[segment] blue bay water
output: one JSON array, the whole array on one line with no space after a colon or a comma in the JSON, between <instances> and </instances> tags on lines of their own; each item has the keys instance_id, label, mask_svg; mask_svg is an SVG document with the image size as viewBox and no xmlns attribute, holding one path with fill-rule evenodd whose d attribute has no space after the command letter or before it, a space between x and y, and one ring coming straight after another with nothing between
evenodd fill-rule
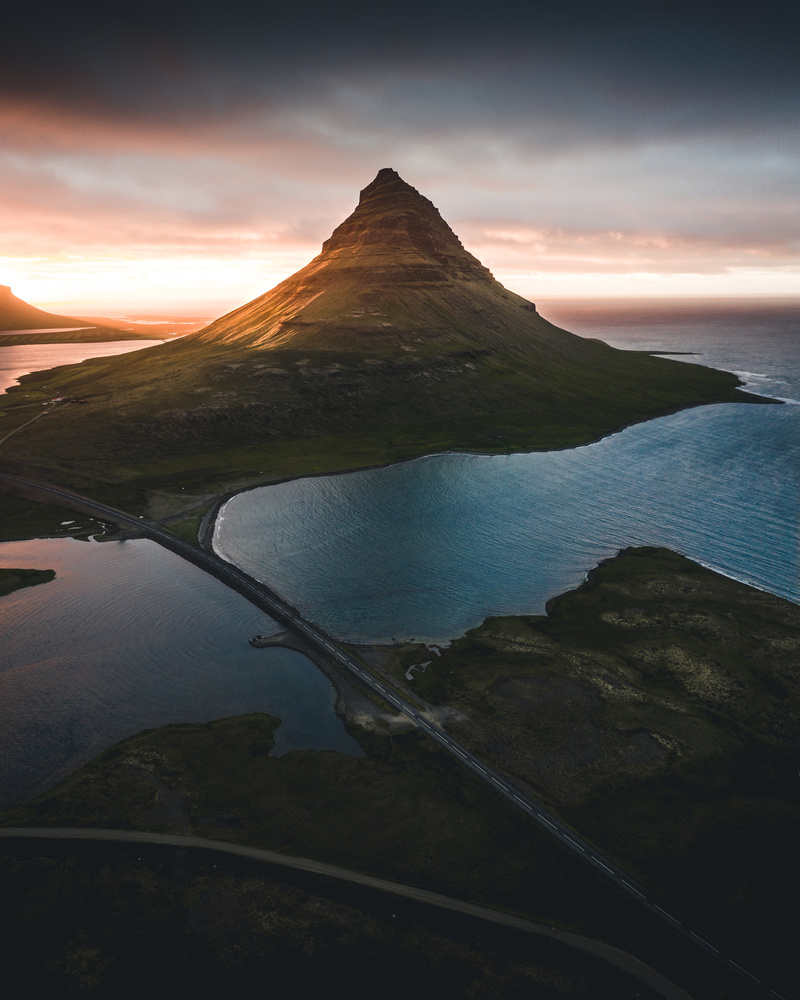
<instances>
[{"instance_id":1,"label":"blue bay water","mask_svg":"<svg viewBox=\"0 0 800 1000\"><path fill-rule=\"evenodd\" d=\"M303 613L339 637L357 641L387 641L412 638L446 642L493 614L542 613L547 599L576 586L596 563L629 545L665 545L726 574L795 601L800 601L800 405L728 404L696 408L634 426L586 447L565 451L497 457L447 454L368 472L295 481L240 494L227 504L216 527L217 552L271 585ZM800 346L796 308L775 308L744 319L731 310L691 312L682 322L620 323L603 314L583 331L625 348L697 353L684 359L740 372L749 389L778 398L800 401Z\"/></svg>"}]
</instances>

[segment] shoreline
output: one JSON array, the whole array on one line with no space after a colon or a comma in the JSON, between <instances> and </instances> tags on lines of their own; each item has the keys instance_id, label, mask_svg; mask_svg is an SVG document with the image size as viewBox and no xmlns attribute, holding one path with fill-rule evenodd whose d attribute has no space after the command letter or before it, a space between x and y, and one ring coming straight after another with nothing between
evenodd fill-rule
<instances>
[{"instance_id":1,"label":"shoreline","mask_svg":"<svg viewBox=\"0 0 800 1000\"><path fill-rule=\"evenodd\" d=\"M555 447L508 451L479 451L468 449L450 449L443 451L425 451L418 455L385 462L328 471L303 473L281 477L220 494L203 517L198 533L198 544L208 551L213 551L213 541L217 516L228 501L239 495L259 489L272 487L299 480L348 475L359 472L373 471L431 458L450 455L459 455L489 458L572 451L593 446L630 428L687 410L710 406L749 405L787 405L794 401L762 396L744 388L744 383L740 381L739 391L754 398L734 402L730 401L693 404L675 407L657 415L640 420L630 421L591 440L580 444Z\"/></svg>"}]
</instances>

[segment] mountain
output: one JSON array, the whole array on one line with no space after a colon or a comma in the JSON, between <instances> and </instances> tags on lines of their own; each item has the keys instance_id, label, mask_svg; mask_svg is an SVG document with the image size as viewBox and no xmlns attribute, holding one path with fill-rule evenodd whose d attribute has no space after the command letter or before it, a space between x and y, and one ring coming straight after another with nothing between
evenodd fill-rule
<instances>
[{"instance_id":1,"label":"mountain","mask_svg":"<svg viewBox=\"0 0 800 1000\"><path fill-rule=\"evenodd\" d=\"M425 354L427 349L501 349L519 353L550 340L587 344L544 321L530 302L504 288L476 258L468 253L432 203L391 169L382 169L360 195L358 206L322 246L321 253L306 266L262 296L219 319L194 336L198 342L261 348L294 347L316 350L375 350L395 352L399 347L413 347Z\"/></svg>"},{"instance_id":2,"label":"mountain","mask_svg":"<svg viewBox=\"0 0 800 1000\"><path fill-rule=\"evenodd\" d=\"M87 317L79 318L50 313L33 306L13 295L10 286L0 285L0 331L15 331L2 336L2 346L10 346L35 343L100 342L126 339L131 340L153 336L154 330L126 329L112 320ZM44 330L48 333L37 332Z\"/></svg>"},{"instance_id":3,"label":"mountain","mask_svg":"<svg viewBox=\"0 0 800 1000\"><path fill-rule=\"evenodd\" d=\"M78 319L54 314L41 310L14 296L9 286L0 285L0 330L27 330L49 328L61 328L87 326L84 322Z\"/></svg>"},{"instance_id":4,"label":"mountain","mask_svg":"<svg viewBox=\"0 0 800 1000\"><path fill-rule=\"evenodd\" d=\"M356 210L338 227L309 264L262 296L179 340L138 352L26 377L4 397L8 428L32 418L33 407L56 394L86 400L86 405L60 408L56 419L40 420L6 439L4 458L23 468L52 471L58 465L71 482L86 474L93 481L141 481L143 489L208 487L372 465L453 448L494 452L570 447L592 441L632 423L712 401L760 402L758 397L741 392L735 375L636 351L624 351L562 330L541 317L532 303L506 289L465 248L431 203L390 169L383 169L362 192Z\"/></svg>"}]
</instances>

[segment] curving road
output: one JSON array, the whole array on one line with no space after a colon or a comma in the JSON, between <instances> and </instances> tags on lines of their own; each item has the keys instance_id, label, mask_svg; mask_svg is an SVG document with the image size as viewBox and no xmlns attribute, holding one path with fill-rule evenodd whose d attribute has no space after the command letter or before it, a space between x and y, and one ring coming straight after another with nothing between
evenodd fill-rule
<instances>
[{"instance_id":1,"label":"curving road","mask_svg":"<svg viewBox=\"0 0 800 1000\"><path fill-rule=\"evenodd\" d=\"M303 871L360 885L379 891L455 912L527 933L543 936L592 955L624 971L670 1000L692 1000L686 993L655 970L626 952L598 941L488 908L412 886L382 879L360 872L341 868L311 859L290 856L263 849L188 836L170 835L133 831L75 828L0 828L0 838L116 842L199 849L243 857L272 865Z\"/></svg>"},{"instance_id":2,"label":"curving road","mask_svg":"<svg viewBox=\"0 0 800 1000\"><path fill-rule=\"evenodd\" d=\"M520 809L568 849L695 945L744 978L764 995L781 1000L785 999L682 918L664 901L584 840L570 828L479 759L413 706L368 671L365 666L318 626L304 619L299 612L262 583L217 556L181 539L142 517L138 518L110 506L68 490L0 472L0 486L11 492L20 491L112 523L133 528L219 579L278 621L294 630L312 648L354 676L412 722L515 807Z\"/></svg>"}]
</instances>

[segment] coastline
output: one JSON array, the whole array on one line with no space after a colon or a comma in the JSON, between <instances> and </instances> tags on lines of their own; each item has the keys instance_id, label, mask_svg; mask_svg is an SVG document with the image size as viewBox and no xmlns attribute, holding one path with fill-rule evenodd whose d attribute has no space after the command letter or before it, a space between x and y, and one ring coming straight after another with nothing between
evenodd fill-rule
<instances>
[{"instance_id":1,"label":"coastline","mask_svg":"<svg viewBox=\"0 0 800 1000\"><path fill-rule=\"evenodd\" d=\"M598 561L613 559L625 548L637 545L653 545L665 547L732 581L746 585L757 591L787 600L794 604L800 604L791 571L774 569L777 564L773 558L768 556L764 544L765 540L757 531L753 538L755 563L748 572L749 563L742 555L748 551L746 545L732 546L723 545L718 552L711 544L714 540L714 532L724 530L715 520L710 521L708 527L699 533L697 543L681 529L683 518L681 514L682 508L678 507L675 513L674 530L656 530L655 524L647 520L638 531L635 523L627 531L624 526L628 522L623 519L621 533L615 529L610 533L602 532L591 539L603 544L587 546L576 546L574 554L569 546L565 551L569 571L557 574L547 573L542 586L537 585L531 601L527 603L517 600L519 587L513 591L512 600L498 603L489 601L470 603L465 608L466 613L463 617L453 616L453 623L447 615L430 620L423 613L414 618L410 628L403 628L398 618L384 615L380 620L384 626L374 631L353 623L352 616L335 614L328 625L347 644L381 645L393 645L393 636L404 642L423 642L445 643L461 637L469 630L478 626L488 617L540 613L544 610L546 603L554 597L580 587L585 580L586 574L596 566ZM713 426L719 426L722 434L729 424L736 427L750 427L745 411L729 411L715 410L696 420L681 418L671 426L666 424L665 436L669 441L680 441L685 428L706 427L709 420ZM616 461L628 454L628 445L621 444L610 450L602 450L593 457L577 458L576 463L564 467L573 470L568 481L574 484L574 477L587 467L584 463L588 461L592 468L611 460L610 456L616 456ZM219 515L210 510L206 529L213 523L214 529L213 537L208 529L207 535L216 553L224 558L234 558L226 554L224 542L228 536ZM402 473L388 481L392 483L406 483L421 475L425 483L431 478L436 481L443 476L447 477L446 469L451 465L445 461L442 466L434 465L429 472L408 472L409 479ZM778 425L784 428L794 428L793 414L782 410L784 418L792 417L788 422L780 419L781 411L763 411L763 416L759 416L757 425L768 429ZM458 465L458 459L467 454L475 459L496 457L485 453L448 451L435 453L413 459L404 460L402 464L413 461L453 458L453 465ZM537 460L535 456L542 453L530 453L533 457L531 468L540 470L539 474L545 475L545 469L562 467L563 463L555 460ZM638 434L631 445L637 445L635 450L638 455L645 443L651 440L653 433L659 442L664 436L660 432L651 431ZM248 512L248 523L257 533L257 513L259 500L254 499L244 502ZM476 476L491 483L495 474L492 468L476 462L474 466ZM499 463L496 467L500 481L505 482L507 477L513 479L524 472L515 472L516 464L504 471L505 463ZM217 510L223 510L234 496L249 492L258 487L252 486L221 498L216 506ZM316 615L322 620L326 620L320 607L312 602L307 608L307 612L313 619ZM371 497L373 488L383 497L387 480L379 477L376 483L384 483L383 487L376 485L364 487ZM286 477L279 482L318 478L326 473L316 473L309 476ZM238 507L234 506L228 530L232 532L236 530ZM300 601L303 587L284 585L288 592L294 593L296 599ZM791 529L784 516L782 523L781 545L785 544L786 532ZM233 553L240 552L238 544L232 537L229 551ZM447 621L458 625L455 629L441 628ZM361 624L369 618L365 610L358 620ZM347 517L352 513L358 519L357 506L353 511L349 506ZM731 414L730 421L720 417L725 411ZM319 493L311 486L309 496L316 497ZM372 468L386 468L402 463L386 463L386 465ZM258 562L250 562L251 571L258 569ZM242 550L242 566L248 565L245 554ZM579 559L585 548L588 553L585 560ZM343 475L345 470L340 470L328 475ZM325 524L314 524L323 533ZM524 462L519 465L520 471L529 467ZM368 477L366 483L375 483L374 477ZM540 492L534 490L531 496L538 497ZM761 553L765 553L763 561L759 561ZM351 487L358 493L358 484ZM438 474L434 469L446 470ZM278 481L264 485L278 485ZM310 566L302 572L311 572ZM282 505L276 500L279 511ZM334 549L334 559L339 551ZM704 512L701 507L698 517ZM593 441L592 446L601 443ZM338 628L332 623L338 621ZM221 538L224 545L219 544Z\"/></svg>"},{"instance_id":2,"label":"coastline","mask_svg":"<svg viewBox=\"0 0 800 1000\"><path fill-rule=\"evenodd\" d=\"M687 410L710 406L751 405L783 405L797 402L765 396L749 391L740 380L739 390L755 398L737 401L714 402L677 406L645 419L629 421L582 444L515 450L498 450L494 451L450 448L444 451L439 450L425 451L418 455L377 463L323 471L319 471L283 476L221 493L203 517L198 533L198 545L209 551L214 551L213 542L217 517L227 503L236 496L262 488L267 488L294 481L337 476L388 468L435 457L450 455L463 455L488 458L518 455L573 451L589 447L621 433L629 428L654 421ZM658 352L644 352L652 355Z\"/></svg>"}]
</instances>

